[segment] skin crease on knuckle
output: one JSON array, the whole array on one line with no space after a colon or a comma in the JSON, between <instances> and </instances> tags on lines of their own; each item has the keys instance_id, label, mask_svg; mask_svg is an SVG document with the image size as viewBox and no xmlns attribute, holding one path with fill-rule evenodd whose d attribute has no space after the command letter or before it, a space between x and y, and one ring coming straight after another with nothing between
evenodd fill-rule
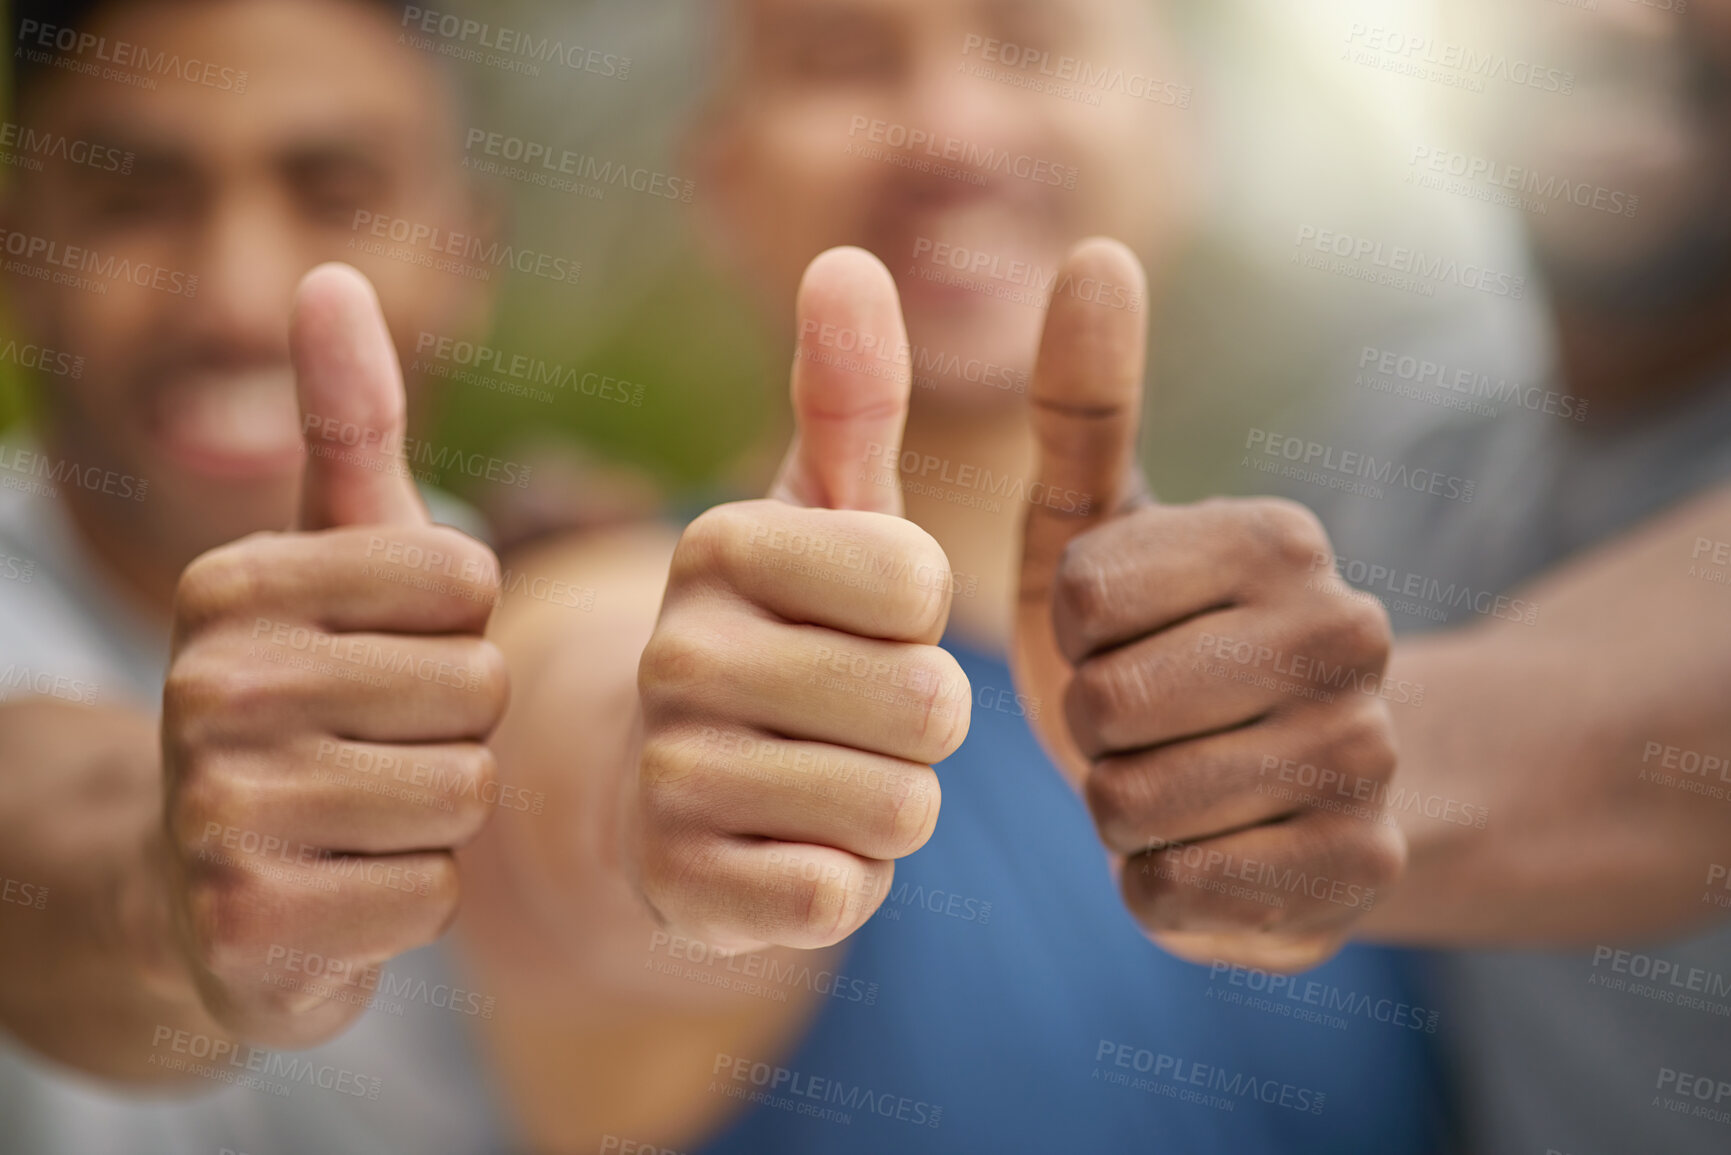
<instances>
[{"instance_id":1,"label":"skin crease on knuckle","mask_svg":"<svg viewBox=\"0 0 1731 1155\"><path fill-rule=\"evenodd\" d=\"M929 764L941 761L960 748L970 727L972 695L968 679L958 663L947 651L935 646L921 647L932 682L924 703L921 729L922 747L920 761Z\"/></svg>"},{"instance_id":2,"label":"skin crease on knuckle","mask_svg":"<svg viewBox=\"0 0 1731 1155\"><path fill-rule=\"evenodd\" d=\"M209 552L194 560L184 572L177 593L178 623L182 630L194 633L228 617L241 614L255 600L258 583L257 556L266 534L251 536Z\"/></svg>"}]
</instances>

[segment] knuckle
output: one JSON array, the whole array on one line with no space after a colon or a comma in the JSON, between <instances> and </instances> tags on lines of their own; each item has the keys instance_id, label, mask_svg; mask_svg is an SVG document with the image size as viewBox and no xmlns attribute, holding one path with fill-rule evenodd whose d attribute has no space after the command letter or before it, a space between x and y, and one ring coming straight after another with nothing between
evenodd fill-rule
<instances>
[{"instance_id":1,"label":"knuckle","mask_svg":"<svg viewBox=\"0 0 1731 1155\"><path fill-rule=\"evenodd\" d=\"M462 599L466 602L474 601L473 593L484 595L484 604L489 607L496 603L501 587L501 568L497 555L490 547L467 534L448 526L434 525L425 531L429 537L429 548L442 552L451 558L451 571L459 575L460 584L473 589L463 591L472 595ZM462 593L452 592L451 597L462 597Z\"/></svg>"},{"instance_id":2,"label":"knuckle","mask_svg":"<svg viewBox=\"0 0 1731 1155\"><path fill-rule=\"evenodd\" d=\"M176 615L184 629L197 630L239 612L258 600L264 573L259 555L264 542L275 539L278 535L259 533L211 550L194 559L181 574L176 593Z\"/></svg>"},{"instance_id":3,"label":"knuckle","mask_svg":"<svg viewBox=\"0 0 1731 1155\"><path fill-rule=\"evenodd\" d=\"M1155 776L1129 764L1104 763L1096 766L1084 782L1084 797L1097 824L1104 829L1120 833L1145 826L1146 818L1160 811L1160 793Z\"/></svg>"},{"instance_id":4,"label":"knuckle","mask_svg":"<svg viewBox=\"0 0 1731 1155\"><path fill-rule=\"evenodd\" d=\"M673 621L658 627L643 652L639 668L639 688L646 697L656 700L684 700L704 687L714 685L723 670L722 648L710 634L681 621Z\"/></svg>"},{"instance_id":5,"label":"knuckle","mask_svg":"<svg viewBox=\"0 0 1731 1155\"><path fill-rule=\"evenodd\" d=\"M1364 851L1364 869L1373 889L1385 887L1397 881L1404 873L1408 859L1408 843L1398 827L1378 824L1369 827Z\"/></svg>"},{"instance_id":6,"label":"knuckle","mask_svg":"<svg viewBox=\"0 0 1731 1155\"><path fill-rule=\"evenodd\" d=\"M424 896L417 896L417 901L423 903L427 911L428 925L410 946L424 945L440 937L450 928L458 913L461 897L461 878L454 855L448 852L442 852L432 857L425 868L427 890Z\"/></svg>"},{"instance_id":7,"label":"knuckle","mask_svg":"<svg viewBox=\"0 0 1731 1155\"><path fill-rule=\"evenodd\" d=\"M191 945L198 963L211 974L222 976L243 968L256 956L265 927L261 925L259 912L272 909L274 905L271 885L239 867L223 867L204 872L189 886L188 905Z\"/></svg>"},{"instance_id":8,"label":"knuckle","mask_svg":"<svg viewBox=\"0 0 1731 1155\"><path fill-rule=\"evenodd\" d=\"M699 788L698 778L703 772L703 757L689 742L658 735L646 740L639 762L638 788L642 806L658 827L689 814L692 809L692 798Z\"/></svg>"},{"instance_id":9,"label":"knuckle","mask_svg":"<svg viewBox=\"0 0 1731 1155\"><path fill-rule=\"evenodd\" d=\"M684 920L702 905L702 900L721 876L722 844L720 840L700 838L689 832L651 830L638 848L637 883L645 902L663 919Z\"/></svg>"},{"instance_id":10,"label":"knuckle","mask_svg":"<svg viewBox=\"0 0 1731 1155\"><path fill-rule=\"evenodd\" d=\"M1334 742L1333 759L1341 770L1360 778L1382 781L1392 777L1398 762L1397 747L1393 724L1387 710L1380 703L1370 702L1347 719Z\"/></svg>"},{"instance_id":11,"label":"knuckle","mask_svg":"<svg viewBox=\"0 0 1731 1155\"><path fill-rule=\"evenodd\" d=\"M1343 654L1358 662L1380 669L1385 663L1392 645L1392 631L1387 614L1379 602L1357 598L1345 603L1345 611L1338 616L1333 629L1335 644Z\"/></svg>"},{"instance_id":12,"label":"knuckle","mask_svg":"<svg viewBox=\"0 0 1731 1155\"><path fill-rule=\"evenodd\" d=\"M482 697L484 715L495 724L503 714L510 696L509 664L501 648L489 638L467 639L463 644L469 651L465 660L471 674L470 686Z\"/></svg>"},{"instance_id":13,"label":"knuckle","mask_svg":"<svg viewBox=\"0 0 1731 1155\"><path fill-rule=\"evenodd\" d=\"M863 864L857 862L845 870L820 872L816 879L799 878L792 883L790 897L794 908L793 927L801 941L826 944L839 940L863 920L862 901Z\"/></svg>"},{"instance_id":14,"label":"knuckle","mask_svg":"<svg viewBox=\"0 0 1731 1155\"><path fill-rule=\"evenodd\" d=\"M249 804L245 780L227 773L222 760L207 753L195 752L178 763L179 780L169 796L166 811L170 832L185 854L195 855L216 832L210 826L225 826L253 812Z\"/></svg>"},{"instance_id":15,"label":"knuckle","mask_svg":"<svg viewBox=\"0 0 1731 1155\"><path fill-rule=\"evenodd\" d=\"M291 675L269 666L260 669L195 649L184 653L174 661L164 681L164 741L170 750L185 752L210 746L241 725L255 724L259 719L275 715L277 703L291 691L287 683Z\"/></svg>"},{"instance_id":16,"label":"knuckle","mask_svg":"<svg viewBox=\"0 0 1731 1155\"><path fill-rule=\"evenodd\" d=\"M925 845L935 829L941 798L941 792L937 776L929 767L924 767L904 782L904 789L894 795L886 824L891 858L901 858L913 853Z\"/></svg>"},{"instance_id":17,"label":"knuckle","mask_svg":"<svg viewBox=\"0 0 1731 1155\"><path fill-rule=\"evenodd\" d=\"M1315 513L1300 503L1282 498L1259 498L1247 502L1244 507L1252 526L1270 555L1286 568L1309 569L1318 553L1330 552L1328 535Z\"/></svg>"},{"instance_id":18,"label":"knuckle","mask_svg":"<svg viewBox=\"0 0 1731 1155\"><path fill-rule=\"evenodd\" d=\"M731 503L713 507L701 514L688 525L676 547L670 577L670 584L717 576L725 580L749 562L750 554L748 544L763 522L762 510L753 508L754 503Z\"/></svg>"},{"instance_id":19,"label":"knuckle","mask_svg":"<svg viewBox=\"0 0 1731 1155\"><path fill-rule=\"evenodd\" d=\"M902 563L896 567L906 575L903 581L889 583L885 606L891 629L900 636L924 638L939 636L946 624L950 607L949 564L946 552L927 531L908 521L886 518L886 529L893 539L889 542L890 555Z\"/></svg>"},{"instance_id":20,"label":"knuckle","mask_svg":"<svg viewBox=\"0 0 1731 1155\"><path fill-rule=\"evenodd\" d=\"M914 660L917 675L913 680L914 708L918 715L916 748L917 760L928 763L941 761L959 748L966 736L971 720L971 688L965 673L951 655L936 646L925 646Z\"/></svg>"},{"instance_id":21,"label":"knuckle","mask_svg":"<svg viewBox=\"0 0 1731 1155\"><path fill-rule=\"evenodd\" d=\"M486 800L497 796L498 772L497 758L489 746L478 742L461 750L456 756L456 773L461 783L458 793L458 804L467 820L478 825L490 815L492 809Z\"/></svg>"},{"instance_id":22,"label":"knuckle","mask_svg":"<svg viewBox=\"0 0 1731 1155\"><path fill-rule=\"evenodd\" d=\"M1075 670L1069 693L1073 697L1076 720L1086 728L1088 735L1108 748L1114 746L1128 719L1151 708L1158 691L1151 678L1152 672L1121 654L1085 662Z\"/></svg>"},{"instance_id":23,"label":"knuckle","mask_svg":"<svg viewBox=\"0 0 1731 1155\"><path fill-rule=\"evenodd\" d=\"M1067 544L1060 558L1053 580L1054 607L1075 626L1085 644L1091 646L1099 640L1103 622L1111 610L1110 592L1113 582L1107 565L1089 545L1087 537L1078 537Z\"/></svg>"}]
</instances>

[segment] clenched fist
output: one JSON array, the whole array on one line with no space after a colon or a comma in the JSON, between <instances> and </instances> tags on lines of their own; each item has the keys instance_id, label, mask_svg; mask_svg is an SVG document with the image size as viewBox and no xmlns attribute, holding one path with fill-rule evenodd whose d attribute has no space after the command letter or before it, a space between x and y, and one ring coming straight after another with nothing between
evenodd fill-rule
<instances>
[{"instance_id":1,"label":"clenched fist","mask_svg":"<svg viewBox=\"0 0 1731 1155\"><path fill-rule=\"evenodd\" d=\"M940 792L931 764L955 751L969 727L970 690L958 663L937 646L950 613L951 575L945 553L927 533L902 518L901 491L869 470L875 456L894 461L908 411L910 376L905 360L838 357L836 348L902 349L906 342L894 280L877 260L859 249L837 249L814 260L797 298L800 344L791 379L797 434L771 499L720 506L694 521L678 544L657 628L642 657L639 683L645 724L634 811L634 865L641 894L664 922L705 941L738 950L773 945L815 949L854 932L886 898L896 859L922 847L937 821Z\"/></svg>"},{"instance_id":2,"label":"clenched fist","mask_svg":"<svg viewBox=\"0 0 1731 1155\"><path fill-rule=\"evenodd\" d=\"M180 882L183 945L207 1008L223 1026L249 1040L277 1046L306 1046L332 1035L360 1012L384 960L436 938L454 914L459 886L452 851L481 830L495 767L484 741L501 716L508 687L502 654L482 636L498 590L498 564L487 547L453 530L432 525L401 458L406 402L398 363L371 287L351 268L324 265L302 281L292 322L291 345L309 455L299 522L291 532L258 534L206 554L187 568L179 585L162 723L167 820Z\"/></svg>"},{"instance_id":3,"label":"clenched fist","mask_svg":"<svg viewBox=\"0 0 1731 1155\"><path fill-rule=\"evenodd\" d=\"M1052 299L1031 393L1044 488L1087 495L1084 501L1029 506L1013 659L1022 691L1057 708L1042 711L1041 739L1082 793L1120 872L1123 897L1140 924L1169 951L1197 961L1220 959L1272 969L1301 969L1324 961L1404 866L1405 841L1382 813L1396 758L1382 675L1391 641L1381 605L1353 594L1335 574L1329 540L1308 509L1279 500L1219 500L1186 507L1160 506L1147 496L1135 458L1144 358L1143 274L1133 255L1116 243L1096 240L1078 246L1065 263ZM1283 784L1307 777L1334 784L1327 795Z\"/></svg>"}]
</instances>

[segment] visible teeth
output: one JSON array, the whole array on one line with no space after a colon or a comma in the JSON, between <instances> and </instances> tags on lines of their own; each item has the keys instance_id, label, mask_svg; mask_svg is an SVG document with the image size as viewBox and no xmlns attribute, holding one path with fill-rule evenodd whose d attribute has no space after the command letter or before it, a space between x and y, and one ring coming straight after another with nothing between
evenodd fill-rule
<instances>
[{"instance_id":1,"label":"visible teeth","mask_svg":"<svg viewBox=\"0 0 1731 1155\"><path fill-rule=\"evenodd\" d=\"M298 409L291 370L284 368L254 371L235 376L201 379L175 391L168 404L169 425L180 438L236 454L278 454L299 444Z\"/></svg>"}]
</instances>

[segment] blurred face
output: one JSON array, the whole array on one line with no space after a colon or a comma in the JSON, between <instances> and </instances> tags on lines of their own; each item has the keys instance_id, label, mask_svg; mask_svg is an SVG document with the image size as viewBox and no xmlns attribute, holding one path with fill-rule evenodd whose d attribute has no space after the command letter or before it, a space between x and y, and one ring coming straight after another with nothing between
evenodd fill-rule
<instances>
[{"instance_id":1,"label":"blurred face","mask_svg":"<svg viewBox=\"0 0 1731 1155\"><path fill-rule=\"evenodd\" d=\"M361 251L372 235L356 227L357 213L399 218L452 232L475 232L478 217L457 160L455 108L435 64L395 44L397 30L384 8L348 0L123 0L101 12L90 33L246 74L244 90L167 75L150 88L54 70L31 90L21 118L36 133L132 154L130 167L52 159L19 180L6 202L4 227L40 246L32 264L55 268L77 247L105 266L135 270L130 277L83 272L83 285L58 285L15 275L9 278L12 312L31 340L85 359L81 376L45 379L40 396L51 447L81 466L102 465L149 481L148 498L112 515L114 533L177 563L251 530L286 527L292 517L303 455L286 342L292 294L299 277L319 262L345 259L374 279L400 349L420 331L464 333L482 320L487 302L473 282Z\"/></svg>"},{"instance_id":2,"label":"blurred face","mask_svg":"<svg viewBox=\"0 0 1731 1155\"><path fill-rule=\"evenodd\" d=\"M1156 266L1171 247L1186 196L1190 95L1146 0L735 0L724 28L725 73L710 110L693 134L701 185L714 211L713 233L726 258L746 271L774 316L787 316L801 272L813 255L836 244L857 244L877 254L897 277L912 341L916 400L970 408L1014 404L1024 392L1054 271L1070 244L1093 233L1117 236Z\"/></svg>"},{"instance_id":3,"label":"blurred face","mask_svg":"<svg viewBox=\"0 0 1731 1155\"><path fill-rule=\"evenodd\" d=\"M1731 275L1731 0L1695 0L1687 6L1602 5L1598 11L1574 11L1545 30L1519 29L1532 48L1578 76L1576 91L1567 99L1527 99L1498 110L1489 136L1510 162L1636 202L1628 213L1603 211L1604 196L1598 206L1554 199L1545 214L1527 216L1535 252L1560 298L1663 310L1721 289Z\"/></svg>"}]
</instances>

